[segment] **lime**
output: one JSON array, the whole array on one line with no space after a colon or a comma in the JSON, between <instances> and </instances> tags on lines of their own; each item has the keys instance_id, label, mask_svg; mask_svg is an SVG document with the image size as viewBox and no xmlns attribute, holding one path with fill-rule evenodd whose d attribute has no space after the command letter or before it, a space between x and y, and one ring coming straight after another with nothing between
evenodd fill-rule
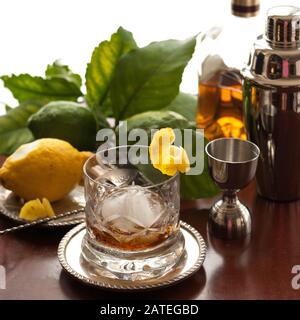
<instances>
[{"instance_id":1,"label":"lime","mask_svg":"<svg viewBox=\"0 0 300 320\"><path fill-rule=\"evenodd\" d=\"M84 107L77 103L68 101L55 101L49 103L43 107L36 113L31 116L28 121L28 126L36 139L45 138L55 138L67 141L72 145L79 150L93 150L95 147L97 128L96 121L92 113L88 108Z\"/></svg>"},{"instance_id":2,"label":"lime","mask_svg":"<svg viewBox=\"0 0 300 320\"><path fill-rule=\"evenodd\" d=\"M179 128L177 129L193 128L193 123L189 121L183 116L175 112L171 111L149 111L147 112L141 113L133 116L127 119L127 130L129 131L136 128L148 129L154 129L154 128L158 129L168 127L174 129Z\"/></svg>"}]
</instances>

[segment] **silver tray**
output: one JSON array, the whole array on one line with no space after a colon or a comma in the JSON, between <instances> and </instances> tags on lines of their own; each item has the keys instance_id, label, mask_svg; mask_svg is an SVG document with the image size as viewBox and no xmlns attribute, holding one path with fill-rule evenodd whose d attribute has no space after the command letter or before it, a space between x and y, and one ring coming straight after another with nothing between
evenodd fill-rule
<instances>
[{"instance_id":1,"label":"silver tray","mask_svg":"<svg viewBox=\"0 0 300 320\"><path fill-rule=\"evenodd\" d=\"M78 280L86 284L94 286L99 288L117 291L136 291L156 289L173 285L191 276L201 267L204 261L206 253L206 245L201 235L192 227L186 223L181 221L181 232L183 233L185 240L185 253L180 261L173 270L172 270L162 277L157 278L145 281L128 281L113 279L109 278L89 272L88 266L86 266L81 257L81 242L86 232L86 228L84 223L75 227L66 234L61 241L58 248L58 258L64 270Z\"/></svg>"},{"instance_id":2,"label":"silver tray","mask_svg":"<svg viewBox=\"0 0 300 320\"><path fill-rule=\"evenodd\" d=\"M73 226L83 222L84 218L84 213L85 201L84 197L83 186L78 185L67 197L59 201L52 203L52 206L56 214L57 215L75 210L77 212L70 216L54 220L43 224L40 226L51 227ZM24 204L24 201L2 186L0 184L0 213L5 216L11 219L15 222L20 224L29 222L19 217L20 210Z\"/></svg>"}]
</instances>

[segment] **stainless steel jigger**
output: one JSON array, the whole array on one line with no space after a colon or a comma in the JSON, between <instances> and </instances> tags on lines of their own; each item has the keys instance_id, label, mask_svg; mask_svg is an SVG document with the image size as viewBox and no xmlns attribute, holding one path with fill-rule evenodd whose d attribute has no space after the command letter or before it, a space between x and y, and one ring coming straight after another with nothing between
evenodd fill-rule
<instances>
[{"instance_id":1,"label":"stainless steel jigger","mask_svg":"<svg viewBox=\"0 0 300 320\"><path fill-rule=\"evenodd\" d=\"M248 208L239 201L237 195L238 191L248 185L255 175L260 149L252 142L239 139L229 138L222 138L214 140L207 144L206 151L208 158L210 173L214 181L223 191L223 198L215 203L212 207L209 216L208 226L211 234L217 237L227 239L241 239L250 234L251 230L251 218Z\"/></svg>"}]
</instances>

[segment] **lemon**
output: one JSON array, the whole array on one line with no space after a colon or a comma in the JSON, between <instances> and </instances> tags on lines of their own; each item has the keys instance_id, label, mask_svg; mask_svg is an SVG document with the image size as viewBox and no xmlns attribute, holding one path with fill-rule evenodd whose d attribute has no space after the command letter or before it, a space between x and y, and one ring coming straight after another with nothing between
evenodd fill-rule
<instances>
[{"instance_id":1,"label":"lemon","mask_svg":"<svg viewBox=\"0 0 300 320\"><path fill-rule=\"evenodd\" d=\"M59 139L45 138L23 145L16 150L11 156L7 158L0 170L0 181L4 187L12 191L17 195L26 200L47 198L51 202L64 198L78 183L82 177L82 168L85 161L91 154L90 152L80 152L67 142Z\"/></svg>"},{"instance_id":2,"label":"lemon","mask_svg":"<svg viewBox=\"0 0 300 320\"><path fill-rule=\"evenodd\" d=\"M42 218L51 217L55 216L55 214L51 205L47 198L43 198L41 203L40 199L32 200L26 203L25 204L22 208L20 212L20 217L29 221L33 221Z\"/></svg>"}]
</instances>

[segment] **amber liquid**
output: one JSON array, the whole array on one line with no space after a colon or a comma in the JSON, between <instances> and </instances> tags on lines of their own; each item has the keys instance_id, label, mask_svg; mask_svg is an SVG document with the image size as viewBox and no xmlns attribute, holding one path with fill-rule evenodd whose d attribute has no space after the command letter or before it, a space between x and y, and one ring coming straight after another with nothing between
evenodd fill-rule
<instances>
[{"instance_id":1,"label":"amber liquid","mask_svg":"<svg viewBox=\"0 0 300 320\"><path fill-rule=\"evenodd\" d=\"M163 231L153 230L148 230L147 232L143 232L143 235L139 236L135 236L131 233L118 230L109 230L113 232L113 236L107 232L101 231L95 227L89 227L92 231L93 235L98 242L102 243L107 246L116 248L124 250L143 250L152 248L160 244L173 235L175 235L179 228L172 225L168 225Z\"/></svg>"},{"instance_id":2,"label":"amber liquid","mask_svg":"<svg viewBox=\"0 0 300 320\"><path fill-rule=\"evenodd\" d=\"M215 74L211 79L204 81L199 80L198 104L197 117L196 119L198 127L204 129L205 137L209 140L224 137L230 137L246 139L246 133L243 121L243 111L242 90L241 77L238 71L228 69L230 70L221 71Z\"/></svg>"}]
</instances>

